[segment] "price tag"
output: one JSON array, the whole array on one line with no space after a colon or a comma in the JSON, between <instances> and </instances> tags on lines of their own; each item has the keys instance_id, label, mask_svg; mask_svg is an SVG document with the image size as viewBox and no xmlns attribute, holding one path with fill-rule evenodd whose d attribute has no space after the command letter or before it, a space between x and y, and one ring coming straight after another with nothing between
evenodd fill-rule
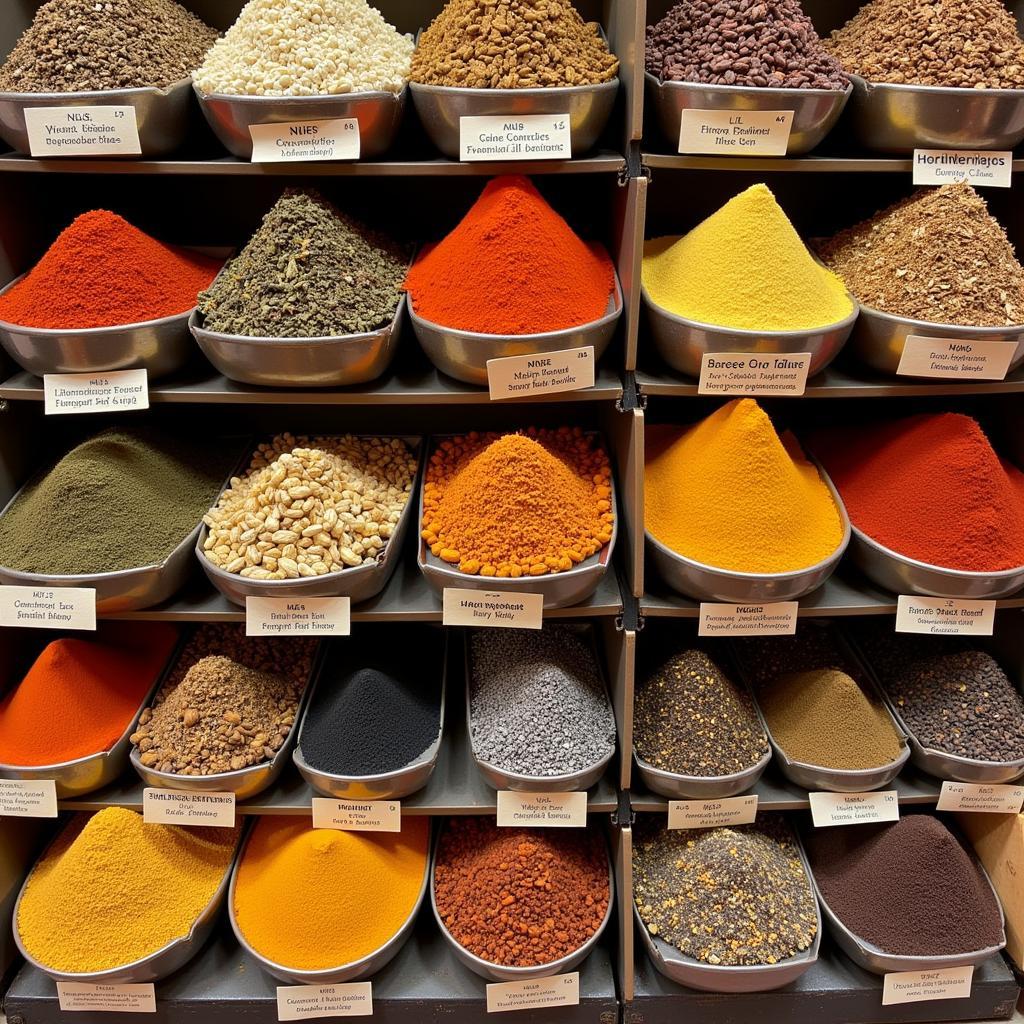
<instances>
[{"instance_id":1,"label":"price tag","mask_svg":"<svg viewBox=\"0 0 1024 1024\"><path fill-rule=\"evenodd\" d=\"M579 1004L579 971L547 978L515 982L491 983L486 986L487 1012L492 1013L562 1006L574 1006Z\"/></svg>"},{"instance_id":2,"label":"price tag","mask_svg":"<svg viewBox=\"0 0 1024 1024\"><path fill-rule=\"evenodd\" d=\"M779 602L767 604L747 605L709 603L701 602L699 613L699 636L722 636L791 635L796 633L799 602Z\"/></svg>"},{"instance_id":3,"label":"price tag","mask_svg":"<svg viewBox=\"0 0 1024 1024\"><path fill-rule=\"evenodd\" d=\"M140 156L141 152L135 109L131 106L97 105L89 106L27 107L24 113L31 157L92 156Z\"/></svg>"},{"instance_id":4,"label":"price tag","mask_svg":"<svg viewBox=\"0 0 1024 1024\"><path fill-rule=\"evenodd\" d=\"M555 793L523 793L498 790L497 797L497 827L586 827L587 809L587 792Z\"/></svg>"},{"instance_id":5,"label":"price tag","mask_svg":"<svg viewBox=\"0 0 1024 1024\"><path fill-rule=\"evenodd\" d=\"M0 816L54 818L58 817L57 798L54 780L0 780Z\"/></svg>"},{"instance_id":6,"label":"price tag","mask_svg":"<svg viewBox=\"0 0 1024 1024\"><path fill-rule=\"evenodd\" d=\"M231 827L235 824L235 794L230 792L192 793L156 788L144 788L143 793L143 821L148 824L164 824Z\"/></svg>"},{"instance_id":7,"label":"price tag","mask_svg":"<svg viewBox=\"0 0 1024 1024\"><path fill-rule=\"evenodd\" d=\"M595 378L594 346L546 353L491 359L487 360L487 370L490 400L498 400L536 394L549 394L574 391L594 386Z\"/></svg>"},{"instance_id":8,"label":"price tag","mask_svg":"<svg viewBox=\"0 0 1024 1024\"><path fill-rule=\"evenodd\" d=\"M572 155L570 117L568 113L550 114L467 116L460 118L460 160L476 162L482 161L570 159Z\"/></svg>"},{"instance_id":9,"label":"price tag","mask_svg":"<svg viewBox=\"0 0 1024 1024\"><path fill-rule=\"evenodd\" d=\"M500 592L489 592L456 588L445 588L443 592L443 626L468 626L541 629L543 624L543 595L538 593Z\"/></svg>"},{"instance_id":10,"label":"price tag","mask_svg":"<svg viewBox=\"0 0 1024 1024\"><path fill-rule=\"evenodd\" d=\"M1004 380L1017 347L1012 341L972 341L932 338L921 336L907 336L897 371L898 375L928 378L971 380Z\"/></svg>"},{"instance_id":11,"label":"price tag","mask_svg":"<svg viewBox=\"0 0 1024 1024\"><path fill-rule=\"evenodd\" d=\"M915 149L913 157L913 185L940 185L965 179L975 187L1011 187L1013 153L1008 151L944 150Z\"/></svg>"},{"instance_id":12,"label":"price tag","mask_svg":"<svg viewBox=\"0 0 1024 1024\"><path fill-rule=\"evenodd\" d=\"M702 356L698 390L698 394L760 396L783 395L799 396L804 394L811 360L811 353L796 353L781 355L734 353L706 353Z\"/></svg>"},{"instance_id":13,"label":"price tag","mask_svg":"<svg viewBox=\"0 0 1024 1024\"><path fill-rule=\"evenodd\" d=\"M254 597L246 597L246 636L274 636L289 635L350 636L350 597L307 598L303 599L288 598Z\"/></svg>"},{"instance_id":14,"label":"price tag","mask_svg":"<svg viewBox=\"0 0 1024 1024\"><path fill-rule=\"evenodd\" d=\"M354 160L360 158L361 144L358 119L352 118L339 118L270 124L250 125L249 130L253 142L252 163Z\"/></svg>"},{"instance_id":15,"label":"price tag","mask_svg":"<svg viewBox=\"0 0 1024 1024\"><path fill-rule=\"evenodd\" d=\"M711 828L753 823L756 818L758 803L757 794L712 800L668 801L668 829Z\"/></svg>"},{"instance_id":16,"label":"price tag","mask_svg":"<svg viewBox=\"0 0 1024 1024\"><path fill-rule=\"evenodd\" d=\"M985 812L992 813L1019 814L1024 804L1024 787L1013 785L989 785L944 781L936 808L939 811Z\"/></svg>"},{"instance_id":17,"label":"price tag","mask_svg":"<svg viewBox=\"0 0 1024 1024\"><path fill-rule=\"evenodd\" d=\"M813 792L808 794L814 827L821 827L895 821L899 820L898 792L896 790L862 793L835 793Z\"/></svg>"},{"instance_id":18,"label":"price tag","mask_svg":"<svg viewBox=\"0 0 1024 1024\"><path fill-rule=\"evenodd\" d=\"M96 592L94 588L44 588L17 586L0 586L0 626L15 626L33 628L96 631Z\"/></svg>"},{"instance_id":19,"label":"price tag","mask_svg":"<svg viewBox=\"0 0 1024 1024\"><path fill-rule=\"evenodd\" d=\"M102 374L47 374L43 376L44 390L44 415L55 415L137 410L149 409L148 378L145 369L106 372Z\"/></svg>"},{"instance_id":20,"label":"price tag","mask_svg":"<svg viewBox=\"0 0 1024 1024\"><path fill-rule=\"evenodd\" d=\"M895 631L900 633L951 634L960 635L993 636L996 601L935 598L924 598L916 596L900 595L898 601Z\"/></svg>"},{"instance_id":21,"label":"price tag","mask_svg":"<svg viewBox=\"0 0 1024 1024\"><path fill-rule=\"evenodd\" d=\"M291 1021L315 1018L368 1016L373 1014L372 982L357 982L344 984L288 986L280 986L276 989L278 1021Z\"/></svg>"},{"instance_id":22,"label":"price tag","mask_svg":"<svg viewBox=\"0 0 1024 1024\"><path fill-rule=\"evenodd\" d=\"M401 805L399 801L378 800L352 801L313 797L312 802L313 827L352 831L386 832L397 833L401 831Z\"/></svg>"},{"instance_id":23,"label":"price tag","mask_svg":"<svg viewBox=\"0 0 1024 1024\"><path fill-rule=\"evenodd\" d=\"M156 1013L155 989L153 983L116 985L80 983L56 981L60 1011L78 1011Z\"/></svg>"},{"instance_id":24,"label":"price tag","mask_svg":"<svg viewBox=\"0 0 1024 1024\"><path fill-rule=\"evenodd\" d=\"M682 111L678 152L688 154L700 154L746 156L786 156L794 111L771 111L705 110L687 109Z\"/></svg>"},{"instance_id":25,"label":"price tag","mask_svg":"<svg viewBox=\"0 0 1024 1024\"><path fill-rule=\"evenodd\" d=\"M931 971L890 973L883 977L882 1005L891 1005L903 1003L969 998L972 986L973 966L967 966Z\"/></svg>"}]
</instances>

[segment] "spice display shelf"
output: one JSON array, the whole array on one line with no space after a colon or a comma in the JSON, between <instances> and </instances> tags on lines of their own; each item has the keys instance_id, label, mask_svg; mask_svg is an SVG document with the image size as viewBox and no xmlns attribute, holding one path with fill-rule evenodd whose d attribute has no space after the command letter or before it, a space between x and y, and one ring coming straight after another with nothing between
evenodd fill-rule
<instances>
[{"instance_id":1,"label":"spice display shelf","mask_svg":"<svg viewBox=\"0 0 1024 1024\"><path fill-rule=\"evenodd\" d=\"M644 167L653 170L661 169L680 170L756 172L849 173L912 173L913 161L909 158L880 156L816 155L801 157L731 157L699 156L641 150L641 160ZM1017 174L1024 169L1024 159L1014 159L1013 170Z\"/></svg>"}]
</instances>

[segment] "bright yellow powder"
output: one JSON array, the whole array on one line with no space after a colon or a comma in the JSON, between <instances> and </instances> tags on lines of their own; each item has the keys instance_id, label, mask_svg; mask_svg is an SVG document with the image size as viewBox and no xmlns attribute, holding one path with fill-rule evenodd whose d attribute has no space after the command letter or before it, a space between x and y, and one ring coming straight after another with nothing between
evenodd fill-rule
<instances>
[{"instance_id":1,"label":"bright yellow powder","mask_svg":"<svg viewBox=\"0 0 1024 1024\"><path fill-rule=\"evenodd\" d=\"M854 309L841 278L816 263L766 184L756 184L738 195L684 236L656 238L645 243L642 281L653 302L671 313L712 325L748 330L785 331L819 328L845 319Z\"/></svg>"},{"instance_id":2,"label":"bright yellow powder","mask_svg":"<svg viewBox=\"0 0 1024 1024\"><path fill-rule=\"evenodd\" d=\"M352 832L311 828L307 822L288 817L261 817L251 835L241 860L235 885L234 912L240 932L257 952L279 965L300 970L318 970L345 966L377 950L394 936L412 912L422 886L427 863L429 819L417 817L405 819L399 834Z\"/></svg>"},{"instance_id":3,"label":"bright yellow powder","mask_svg":"<svg viewBox=\"0 0 1024 1024\"><path fill-rule=\"evenodd\" d=\"M789 572L809 567L831 556L842 540L843 528L839 511L816 468L806 460L795 439L780 440L765 412L751 399L738 399L728 403L703 421L688 429L658 425L648 428L645 457L645 526L656 539L679 554L716 568L755 573Z\"/></svg>"}]
</instances>

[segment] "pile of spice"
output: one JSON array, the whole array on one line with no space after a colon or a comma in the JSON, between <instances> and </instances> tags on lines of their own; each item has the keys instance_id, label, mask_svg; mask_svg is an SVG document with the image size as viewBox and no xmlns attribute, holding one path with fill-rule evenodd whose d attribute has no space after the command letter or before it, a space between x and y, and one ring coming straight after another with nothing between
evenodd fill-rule
<instances>
[{"instance_id":1,"label":"pile of spice","mask_svg":"<svg viewBox=\"0 0 1024 1024\"><path fill-rule=\"evenodd\" d=\"M448 0L442 11L421 34L412 59L411 80L418 83L465 88L541 88L592 85L615 79L619 61L611 54L596 22L585 22L570 0L543 3L538 0Z\"/></svg>"},{"instance_id":2,"label":"pile of spice","mask_svg":"<svg viewBox=\"0 0 1024 1024\"><path fill-rule=\"evenodd\" d=\"M565 220L547 203L528 178L516 175L493 179L455 229L436 245L424 249L408 272L405 284L415 313L426 320L450 328L497 335L519 335L543 333L586 324L605 316L615 283L614 268L602 245L581 241Z\"/></svg>"},{"instance_id":3,"label":"pile of spice","mask_svg":"<svg viewBox=\"0 0 1024 1024\"><path fill-rule=\"evenodd\" d=\"M598 552L611 541L613 527L611 470L606 453L595 440L578 428L561 427L556 430L529 428L524 434L473 433L443 440L430 458L424 481L422 536L434 556L470 575L505 577L537 576L566 571Z\"/></svg>"},{"instance_id":4,"label":"pile of spice","mask_svg":"<svg viewBox=\"0 0 1024 1024\"><path fill-rule=\"evenodd\" d=\"M220 261L157 241L114 213L96 209L78 216L57 238L32 269L0 298L0 320L15 325L49 329L79 329L129 325L186 313L195 306L197 293L212 282L220 266Z\"/></svg>"},{"instance_id":5,"label":"pile of spice","mask_svg":"<svg viewBox=\"0 0 1024 1024\"><path fill-rule=\"evenodd\" d=\"M789 673L801 673L819 669L836 668L850 676L857 676L857 671L851 660L839 646L838 638L832 627L803 623L795 635L764 638L743 638L735 641L735 649L741 660L743 669L756 691L782 675Z\"/></svg>"},{"instance_id":6,"label":"pile of spice","mask_svg":"<svg viewBox=\"0 0 1024 1024\"><path fill-rule=\"evenodd\" d=\"M319 576L379 560L410 498L418 464L405 442L398 438L361 438L350 435L309 438L282 434L257 449L244 476L235 478L202 520L209 529L204 545L204 556L223 571L262 581Z\"/></svg>"},{"instance_id":7,"label":"pile of spice","mask_svg":"<svg viewBox=\"0 0 1024 1024\"><path fill-rule=\"evenodd\" d=\"M893 823L810 830L807 839L807 852L813 873L823 898L840 921L853 933L886 953L910 956L952 955L963 954L1000 944L1003 939L999 905L986 879L955 837L940 821L926 814L911 814Z\"/></svg>"},{"instance_id":8,"label":"pile of spice","mask_svg":"<svg viewBox=\"0 0 1024 1024\"><path fill-rule=\"evenodd\" d=\"M111 807L74 819L33 869L20 902L15 924L27 953L51 970L72 973L98 972L128 965L188 935L197 918L205 910L232 863L239 834L238 828L189 827L145 824L140 814L124 808Z\"/></svg>"},{"instance_id":9,"label":"pile of spice","mask_svg":"<svg viewBox=\"0 0 1024 1024\"><path fill-rule=\"evenodd\" d=\"M797 331L818 328L842 321L855 310L841 278L816 262L766 185L759 183L737 195L686 235L657 238L645 242L642 266L642 285L653 303L678 316L721 327L761 331Z\"/></svg>"},{"instance_id":10,"label":"pile of spice","mask_svg":"<svg viewBox=\"0 0 1024 1024\"><path fill-rule=\"evenodd\" d=\"M601 832L592 830L497 828L492 818L467 817L450 819L438 844L433 883L437 909L445 928L462 947L490 963L513 968L548 964L574 953L598 931L606 916L611 896L607 856Z\"/></svg>"},{"instance_id":11,"label":"pile of spice","mask_svg":"<svg viewBox=\"0 0 1024 1024\"><path fill-rule=\"evenodd\" d=\"M55 464L32 479L0 518L0 565L25 572L59 575L94 574L161 564L194 529L222 483L231 459L219 446L167 435L151 428L109 428L76 446Z\"/></svg>"},{"instance_id":12,"label":"pile of spice","mask_svg":"<svg viewBox=\"0 0 1024 1024\"><path fill-rule=\"evenodd\" d=\"M393 938L414 910L427 869L430 828L429 819L422 817L403 818L400 834L367 833L311 828L308 821L289 817L261 816L248 840L237 869L233 908L239 932L256 952L276 964L298 971L324 970L350 964L374 952Z\"/></svg>"},{"instance_id":13,"label":"pile of spice","mask_svg":"<svg viewBox=\"0 0 1024 1024\"><path fill-rule=\"evenodd\" d=\"M164 88L188 78L218 36L217 32L173 0L49 0L37 9L33 22L20 38L0 69L0 91L58 93L149 87Z\"/></svg>"},{"instance_id":14,"label":"pile of spice","mask_svg":"<svg viewBox=\"0 0 1024 1024\"><path fill-rule=\"evenodd\" d=\"M832 556L843 540L843 525L839 510L816 467L806 459L794 437L779 437L765 412L753 399L734 399L691 428L657 425L647 428L645 458L645 526L654 538L682 556L716 568L751 573L779 573L808 568Z\"/></svg>"},{"instance_id":15,"label":"pile of spice","mask_svg":"<svg viewBox=\"0 0 1024 1024\"><path fill-rule=\"evenodd\" d=\"M692 958L711 965L740 966L778 963L809 949L817 932L817 909L811 886L788 826L780 815L759 814L757 824L704 830L668 830L649 816L642 817L635 826L633 861L635 903L647 931Z\"/></svg>"},{"instance_id":16,"label":"pile of spice","mask_svg":"<svg viewBox=\"0 0 1024 1024\"><path fill-rule=\"evenodd\" d=\"M210 286L200 293L196 303L206 330L247 337L329 337L373 331L389 324L395 317L408 260L402 248L387 237L369 229L338 211L316 191L288 189L265 216L259 229L237 256L230 260Z\"/></svg>"},{"instance_id":17,"label":"pile of spice","mask_svg":"<svg viewBox=\"0 0 1024 1024\"><path fill-rule=\"evenodd\" d=\"M645 69L663 81L679 81L731 86L845 90L849 81L838 61L824 47L812 23L797 0L683 0L671 8L660 21L646 28Z\"/></svg>"},{"instance_id":18,"label":"pile of spice","mask_svg":"<svg viewBox=\"0 0 1024 1024\"><path fill-rule=\"evenodd\" d=\"M721 670L705 651L689 648L672 657L639 686L634 709L634 750L640 758L657 769L681 775L705 778L729 775L752 768L769 752L769 746L749 693Z\"/></svg>"},{"instance_id":19,"label":"pile of spice","mask_svg":"<svg viewBox=\"0 0 1024 1024\"><path fill-rule=\"evenodd\" d=\"M1001 0L872 0L859 9L855 16L823 42L848 71L873 82L982 89L1024 89L1024 47L1013 16Z\"/></svg>"},{"instance_id":20,"label":"pile of spice","mask_svg":"<svg viewBox=\"0 0 1024 1024\"><path fill-rule=\"evenodd\" d=\"M506 772L541 777L566 775L587 770L614 752L617 729L605 685L587 636L568 624L546 624L540 633L532 630L475 630L469 637L470 733L474 752L479 759Z\"/></svg>"},{"instance_id":21,"label":"pile of spice","mask_svg":"<svg viewBox=\"0 0 1024 1024\"><path fill-rule=\"evenodd\" d=\"M249 0L225 35L215 43L192 78L203 93L251 96L322 96L375 91L400 92L408 78L414 43L410 36L399 33L367 0Z\"/></svg>"},{"instance_id":22,"label":"pile of spice","mask_svg":"<svg viewBox=\"0 0 1024 1024\"><path fill-rule=\"evenodd\" d=\"M930 322L970 326L999 327L1024 323L1024 271L1002 226L991 216L982 197L964 181L921 190L819 245L822 260L841 277L863 305L895 315Z\"/></svg>"},{"instance_id":23,"label":"pile of spice","mask_svg":"<svg viewBox=\"0 0 1024 1024\"><path fill-rule=\"evenodd\" d=\"M961 413L923 414L891 422L864 424L822 431L812 443L812 449L821 460L842 497L853 524L878 543L902 555L936 566L964 571L993 572L1024 566L1024 474L995 452L976 420Z\"/></svg>"},{"instance_id":24,"label":"pile of spice","mask_svg":"<svg viewBox=\"0 0 1024 1024\"><path fill-rule=\"evenodd\" d=\"M59 764L108 751L125 733L171 653L177 639L177 629L165 623L133 623L129 630L102 622L94 639L62 638L49 642L14 689L0 703L0 764L35 767Z\"/></svg>"}]
</instances>

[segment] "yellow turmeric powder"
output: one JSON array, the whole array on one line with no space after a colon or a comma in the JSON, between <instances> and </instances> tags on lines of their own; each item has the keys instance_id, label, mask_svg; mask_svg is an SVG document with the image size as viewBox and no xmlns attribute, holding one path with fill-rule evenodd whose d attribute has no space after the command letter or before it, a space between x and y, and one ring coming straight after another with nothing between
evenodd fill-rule
<instances>
[{"instance_id":1,"label":"yellow turmeric powder","mask_svg":"<svg viewBox=\"0 0 1024 1024\"><path fill-rule=\"evenodd\" d=\"M235 828L192 828L143 823L142 815L124 808L112 807L74 819L33 869L18 910L17 925L21 940L31 956L53 970L77 973L100 971L128 965L187 935L201 912L206 908L232 863L239 833Z\"/></svg>"},{"instance_id":2,"label":"yellow turmeric powder","mask_svg":"<svg viewBox=\"0 0 1024 1024\"><path fill-rule=\"evenodd\" d=\"M794 438L780 439L766 414L752 398L731 401L704 420L689 429L660 425L647 428L645 459L645 526L655 539L681 555L716 568L753 573L779 573L805 569L829 557L842 542L843 528L840 512L815 466L807 461Z\"/></svg>"},{"instance_id":3,"label":"yellow turmeric powder","mask_svg":"<svg viewBox=\"0 0 1024 1024\"><path fill-rule=\"evenodd\" d=\"M276 964L297 970L319 970L347 965L372 953L391 940L412 912L422 887L427 866L429 819L420 817L404 818L401 833L367 833L311 828L308 821L272 816L260 818L250 837L239 864L234 893L234 917L241 934L256 951Z\"/></svg>"},{"instance_id":4,"label":"yellow turmeric powder","mask_svg":"<svg viewBox=\"0 0 1024 1024\"><path fill-rule=\"evenodd\" d=\"M565 427L554 430L530 428L525 434L474 433L442 442L428 464L424 487L422 535L434 555L470 574L514 578L566 571L609 544L613 528L611 470L606 453L579 429Z\"/></svg>"},{"instance_id":5,"label":"yellow turmeric powder","mask_svg":"<svg viewBox=\"0 0 1024 1024\"><path fill-rule=\"evenodd\" d=\"M762 331L808 330L833 324L846 318L855 308L842 280L815 261L766 184L755 185L740 193L686 235L653 239L645 243L641 281L653 302L671 313L707 324L736 329Z\"/></svg>"}]
</instances>

